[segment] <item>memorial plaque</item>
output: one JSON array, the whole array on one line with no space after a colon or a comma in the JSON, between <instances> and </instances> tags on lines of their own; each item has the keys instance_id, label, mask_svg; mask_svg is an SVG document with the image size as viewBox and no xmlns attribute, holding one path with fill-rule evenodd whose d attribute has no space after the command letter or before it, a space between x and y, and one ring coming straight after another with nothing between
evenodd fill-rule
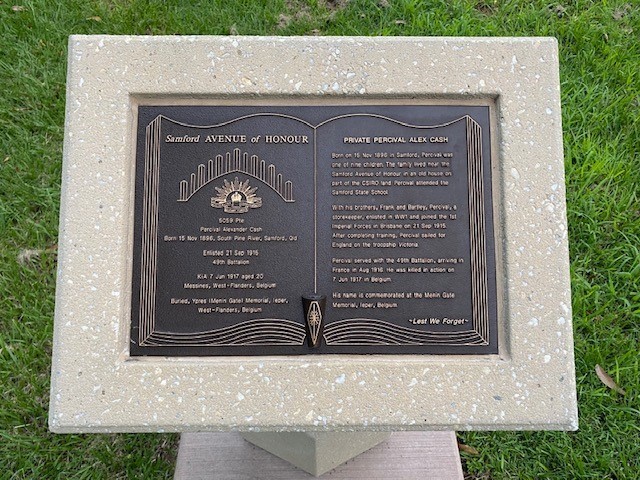
<instances>
[{"instance_id":1,"label":"memorial plaque","mask_svg":"<svg viewBox=\"0 0 640 480\"><path fill-rule=\"evenodd\" d=\"M497 313L491 170L490 105L452 105L266 106L139 106L138 115L130 355L137 356L345 354L497 354Z\"/></svg>"}]
</instances>

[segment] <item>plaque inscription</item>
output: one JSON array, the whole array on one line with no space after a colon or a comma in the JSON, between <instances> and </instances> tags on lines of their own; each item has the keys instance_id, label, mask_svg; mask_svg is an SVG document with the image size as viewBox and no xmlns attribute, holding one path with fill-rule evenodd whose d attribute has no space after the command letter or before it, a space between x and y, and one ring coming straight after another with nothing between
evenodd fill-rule
<instances>
[{"instance_id":1,"label":"plaque inscription","mask_svg":"<svg viewBox=\"0 0 640 480\"><path fill-rule=\"evenodd\" d=\"M497 311L492 196L489 106L467 105L362 105L348 106L138 106L130 355L134 356L353 354L497 354Z\"/></svg>"}]
</instances>

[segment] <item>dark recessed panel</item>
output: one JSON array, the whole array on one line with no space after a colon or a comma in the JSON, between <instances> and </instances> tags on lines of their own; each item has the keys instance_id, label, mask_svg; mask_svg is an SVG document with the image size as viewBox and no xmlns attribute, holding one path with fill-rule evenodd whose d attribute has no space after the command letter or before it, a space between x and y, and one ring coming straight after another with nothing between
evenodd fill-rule
<instances>
[{"instance_id":1,"label":"dark recessed panel","mask_svg":"<svg viewBox=\"0 0 640 480\"><path fill-rule=\"evenodd\" d=\"M140 106L138 114L130 355L176 356L342 354L497 354L496 274L492 208L489 106L362 105L358 106Z\"/></svg>"}]
</instances>

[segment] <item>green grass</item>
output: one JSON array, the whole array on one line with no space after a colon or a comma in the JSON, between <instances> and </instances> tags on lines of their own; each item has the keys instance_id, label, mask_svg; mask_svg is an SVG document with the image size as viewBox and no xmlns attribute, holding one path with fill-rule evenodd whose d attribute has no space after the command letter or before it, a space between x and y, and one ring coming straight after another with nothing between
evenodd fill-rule
<instances>
[{"instance_id":1,"label":"green grass","mask_svg":"<svg viewBox=\"0 0 640 480\"><path fill-rule=\"evenodd\" d=\"M64 109L67 35L72 34L153 34L350 35L552 35L559 39L562 93L580 428L579 432L512 432L459 434L463 442L479 450L479 456L462 454L470 478L551 478L636 479L640 477L640 360L640 6L636 0L576 1L363 1L191 1L0 1L0 386L0 478L171 478L177 435L53 435L46 431ZM598 363L628 392L624 397L603 386L593 371ZM40 252L22 263L17 258L28 249Z\"/></svg>"}]
</instances>

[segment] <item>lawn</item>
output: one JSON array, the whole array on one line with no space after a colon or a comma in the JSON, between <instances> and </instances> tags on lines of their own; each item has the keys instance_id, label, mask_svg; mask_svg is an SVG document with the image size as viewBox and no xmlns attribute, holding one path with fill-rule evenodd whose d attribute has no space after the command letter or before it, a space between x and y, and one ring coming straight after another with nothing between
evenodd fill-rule
<instances>
[{"instance_id":1,"label":"lawn","mask_svg":"<svg viewBox=\"0 0 640 480\"><path fill-rule=\"evenodd\" d=\"M67 37L71 34L362 35L463 36L554 36L559 40L577 374L581 429L576 432L466 432L459 439L478 452L461 454L470 479L547 478L640 479L640 76L640 5L637 0L591 1L497 1L292 0L271 2L255 0L224 1L0 1L0 386L0 478L171 478L177 445L176 434L54 435L47 432L47 417L64 113ZM627 394L618 393L603 384L594 371L598 363Z\"/></svg>"}]
</instances>

